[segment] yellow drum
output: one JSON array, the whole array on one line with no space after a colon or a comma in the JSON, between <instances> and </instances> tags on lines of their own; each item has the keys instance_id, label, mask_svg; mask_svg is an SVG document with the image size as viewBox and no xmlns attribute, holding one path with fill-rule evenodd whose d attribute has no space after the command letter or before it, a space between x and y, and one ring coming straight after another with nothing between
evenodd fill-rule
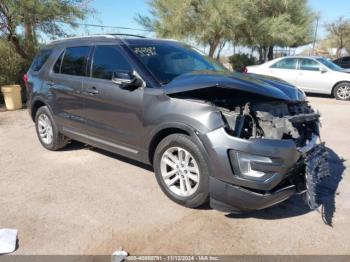
<instances>
[{"instance_id":1,"label":"yellow drum","mask_svg":"<svg viewBox=\"0 0 350 262\"><path fill-rule=\"evenodd\" d=\"M22 108L21 88L19 85L10 85L6 86L2 86L1 90L3 94L7 110L16 110Z\"/></svg>"}]
</instances>

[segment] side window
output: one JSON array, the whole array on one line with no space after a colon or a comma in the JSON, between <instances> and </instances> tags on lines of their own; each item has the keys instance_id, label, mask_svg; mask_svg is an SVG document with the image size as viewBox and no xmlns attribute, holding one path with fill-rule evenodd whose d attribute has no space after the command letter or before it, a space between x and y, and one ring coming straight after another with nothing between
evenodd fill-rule
<instances>
[{"instance_id":1,"label":"side window","mask_svg":"<svg viewBox=\"0 0 350 262\"><path fill-rule=\"evenodd\" d=\"M62 51L62 52L54 65L53 69L54 73L60 73L61 66L62 60L64 53L64 51Z\"/></svg>"},{"instance_id":2,"label":"side window","mask_svg":"<svg viewBox=\"0 0 350 262\"><path fill-rule=\"evenodd\" d=\"M335 60L332 62L336 64L339 65L342 63L342 58L339 58Z\"/></svg>"},{"instance_id":3,"label":"side window","mask_svg":"<svg viewBox=\"0 0 350 262\"><path fill-rule=\"evenodd\" d=\"M295 58L286 58L277 62L271 66L270 67L270 68L287 69L296 69L297 59Z\"/></svg>"},{"instance_id":4,"label":"side window","mask_svg":"<svg viewBox=\"0 0 350 262\"><path fill-rule=\"evenodd\" d=\"M85 76L86 74L86 61L89 54L90 47L84 46L80 46L82 47L71 47L66 49L61 67L61 73L64 74L74 75L81 76Z\"/></svg>"},{"instance_id":5,"label":"side window","mask_svg":"<svg viewBox=\"0 0 350 262\"><path fill-rule=\"evenodd\" d=\"M114 71L121 70L130 71L131 67L129 63L115 46L96 46L93 59L92 68L92 77L97 78L111 80Z\"/></svg>"},{"instance_id":6,"label":"side window","mask_svg":"<svg viewBox=\"0 0 350 262\"><path fill-rule=\"evenodd\" d=\"M30 68L34 71L36 72L40 70L50 56L52 52L52 50L47 49L45 50L41 50L34 59L32 63Z\"/></svg>"},{"instance_id":7,"label":"side window","mask_svg":"<svg viewBox=\"0 0 350 262\"><path fill-rule=\"evenodd\" d=\"M311 59L300 59L300 70L315 71L319 71L319 63Z\"/></svg>"},{"instance_id":8,"label":"side window","mask_svg":"<svg viewBox=\"0 0 350 262\"><path fill-rule=\"evenodd\" d=\"M348 66L349 68L350 64L350 57L343 57L341 64L341 65L346 66Z\"/></svg>"}]
</instances>

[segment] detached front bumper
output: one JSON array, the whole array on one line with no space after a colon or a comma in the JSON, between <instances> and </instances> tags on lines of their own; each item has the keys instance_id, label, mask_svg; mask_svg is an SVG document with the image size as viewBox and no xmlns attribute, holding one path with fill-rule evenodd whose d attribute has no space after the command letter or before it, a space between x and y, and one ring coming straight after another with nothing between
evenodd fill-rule
<instances>
[{"instance_id":1,"label":"detached front bumper","mask_svg":"<svg viewBox=\"0 0 350 262\"><path fill-rule=\"evenodd\" d=\"M317 140L310 141L308 145L303 148L297 148L295 144L292 140L252 139L247 140L234 137L227 134L223 127L206 134L202 140L209 154L209 159L211 168L210 187L210 201L213 208L223 211L234 212L262 209L284 201L297 192L301 192L306 190L305 179L305 169L306 163L308 152L312 152L317 145ZM259 164L254 167L266 174L260 177L248 177L240 173L235 156L236 152L267 157L273 160L272 163L264 164ZM318 144L320 149L323 146Z\"/></svg>"},{"instance_id":2,"label":"detached front bumper","mask_svg":"<svg viewBox=\"0 0 350 262\"><path fill-rule=\"evenodd\" d=\"M211 207L217 210L225 212L237 212L263 209L271 206L281 202L287 199L296 193L296 189L295 185L291 185L284 188L279 189L274 192L259 193L237 186L227 183L211 177L210 180L210 203Z\"/></svg>"}]
</instances>

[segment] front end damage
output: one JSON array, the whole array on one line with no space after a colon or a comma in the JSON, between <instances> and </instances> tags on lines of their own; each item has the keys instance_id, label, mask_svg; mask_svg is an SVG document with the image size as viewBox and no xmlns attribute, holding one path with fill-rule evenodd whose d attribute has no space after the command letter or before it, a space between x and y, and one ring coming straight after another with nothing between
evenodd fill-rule
<instances>
[{"instance_id":1,"label":"front end damage","mask_svg":"<svg viewBox=\"0 0 350 262\"><path fill-rule=\"evenodd\" d=\"M320 204L318 196L317 187L322 178L329 175L327 153L324 143L320 142L319 125L320 114L311 108L306 100L294 100L288 101L236 90L220 89L216 86L209 88L180 93L172 94L172 97L208 103L214 106L221 114L225 126L201 136L209 155L213 174L210 180L210 186L211 206L219 210L233 212L261 209L268 207L283 201L296 193L303 194L311 209L317 208Z\"/></svg>"},{"instance_id":2,"label":"front end damage","mask_svg":"<svg viewBox=\"0 0 350 262\"><path fill-rule=\"evenodd\" d=\"M299 159L295 162L294 171L285 179L289 180L289 186L296 185L296 193L303 193L306 201L311 209L316 209L320 205L318 185L323 178L329 175L328 160L328 153L323 142L320 141L319 124L320 114L312 109L306 101L291 102L269 101L270 102L256 103L252 104L248 101L242 106L238 106L231 110L225 107L220 110L226 123L226 131L233 136L245 139L260 138L258 139L292 140L300 155ZM259 165L259 159L256 160L255 165ZM282 183L287 183L283 179Z\"/></svg>"}]
</instances>

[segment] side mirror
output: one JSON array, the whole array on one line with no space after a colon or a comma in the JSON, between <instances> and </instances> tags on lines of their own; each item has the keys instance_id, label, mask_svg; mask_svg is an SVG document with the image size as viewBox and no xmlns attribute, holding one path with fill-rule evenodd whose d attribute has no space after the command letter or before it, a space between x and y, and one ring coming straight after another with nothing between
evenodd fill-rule
<instances>
[{"instance_id":1,"label":"side mirror","mask_svg":"<svg viewBox=\"0 0 350 262\"><path fill-rule=\"evenodd\" d=\"M143 81L140 77L136 72L137 71L120 71L122 70L113 72L112 81L114 83L118 85L122 88L129 89L136 89L143 85Z\"/></svg>"},{"instance_id":2,"label":"side mirror","mask_svg":"<svg viewBox=\"0 0 350 262\"><path fill-rule=\"evenodd\" d=\"M321 68L319 69L321 73L326 73L328 71L327 68L323 67L319 67Z\"/></svg>"}]
</instances>

